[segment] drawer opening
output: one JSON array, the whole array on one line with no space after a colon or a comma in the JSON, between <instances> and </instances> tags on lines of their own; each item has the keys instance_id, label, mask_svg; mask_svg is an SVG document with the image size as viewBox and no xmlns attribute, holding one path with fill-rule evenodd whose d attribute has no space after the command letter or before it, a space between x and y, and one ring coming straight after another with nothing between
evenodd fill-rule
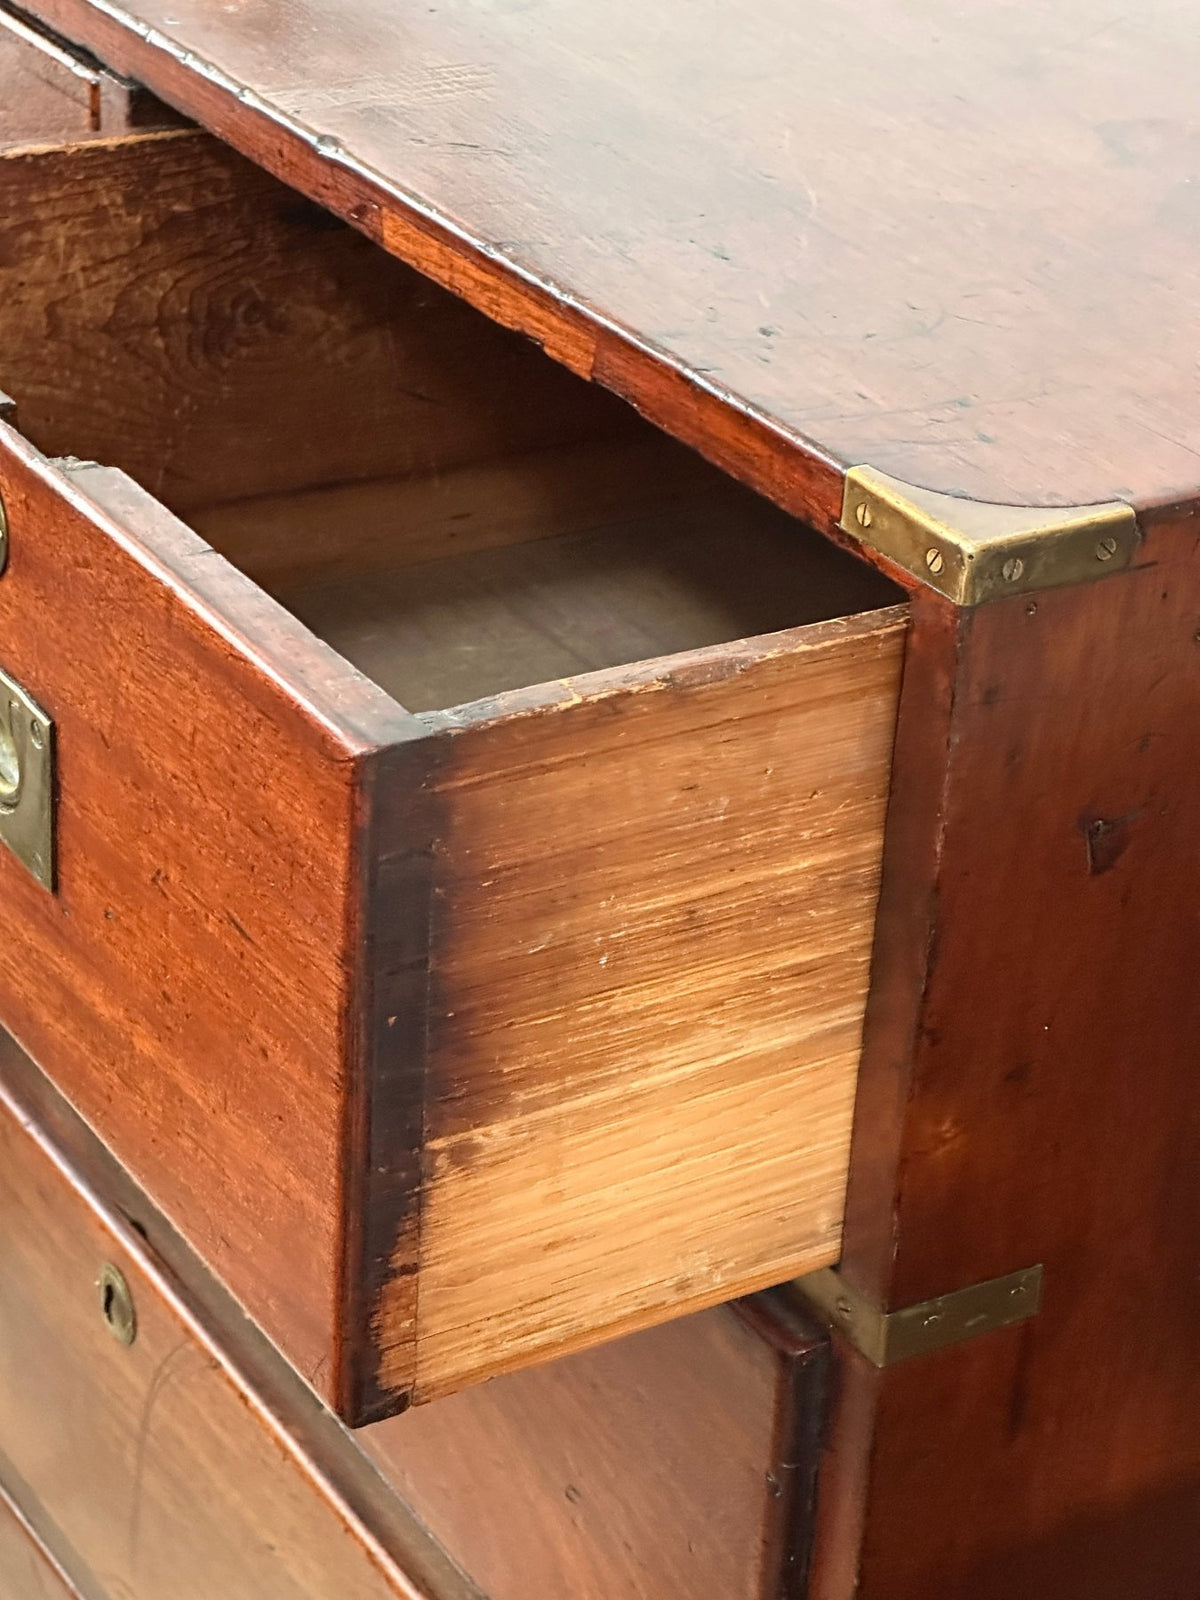
<instances>
[{"instance_id":1,"label":"drawer opening","mask_svg":"<svg viewBox=\"0 0 1200 1600\"><path fill-rule=\"evenodd\" d=\"M191 519L200 532L238 565L268 537L282 554L299 527L311 549L331 552L327 570L316 561L298 573L254 564L257 580L314 631L412 711L440 709L553 680L726 642L890 604L896 595L886 581L760 498L725 479L650 430L635 446L583 448L525 455L494 468L327 490L203 511ZM434 546L439 499L456 508ZM610 474L602 516L595 511L597 479ZM502 518L513 542L492 543L488 536ZM676 494L654 495L668 472L679 482ZM346 548L345 535L362 532L361 559ZM472 549L472 529L483 535Z\"/></svg>"},{"instance_id":2,"label":"drawer opening","mask_svg":"<svg viewBox=\"0 0 1200 1600\"><path fill-rule=\"evenodd\" d=\"M900 595L885 579L664 435L613 396L565 370L529 341L505 330L201 134L187 132L70 149L9 153L2 165L19 192L7 214L29 217L12 288L0 303L1 382L17 401L22 428L44 452L89 457L127 471L331 645L413 712L445 708L518 688L889 605ZM77 224L78 193L95 196L86 229ZM70 219L68 272L56 244ZM136 170L138 205L125 203Z\"/></svg>"}]
</instances>

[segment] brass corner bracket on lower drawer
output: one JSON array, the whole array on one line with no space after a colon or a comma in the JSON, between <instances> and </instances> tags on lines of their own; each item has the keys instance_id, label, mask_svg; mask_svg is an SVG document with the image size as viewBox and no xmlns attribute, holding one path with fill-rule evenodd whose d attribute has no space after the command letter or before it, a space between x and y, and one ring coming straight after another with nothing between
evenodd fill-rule
<instances>
[{"instance_id":1,"label":"brass corner bracket on lower drawer","mask_svg":"<svg viewBox=\"0 0 1200 1600\"><path fill-rule=\"evenodd\" d=\"M958 604L966 607L1002 597L1088 581L1129 566L1140 539L1133 508L1119 501L1081 507L1043 508L984 503L912 486L870 467L853 467L846 474L840 526L842 530Z\"/></svg>"},{"instance_id":2,"label":"brass corner bracket on lower drawer","mask_svg":"<svg viewBox=\"0 0 1200 1600\"><path fill-rule=\"evenodd\" d=\"M837 1271L827 1267L794 1281L793 1290L820 1319L838 1330L875 1366L883 1368L1026 1320L1038 1314L1044 1268L1037 1265L1004 1277L984 1282L888 1313L847 1285Z\"/></svg>"}]
</instances>

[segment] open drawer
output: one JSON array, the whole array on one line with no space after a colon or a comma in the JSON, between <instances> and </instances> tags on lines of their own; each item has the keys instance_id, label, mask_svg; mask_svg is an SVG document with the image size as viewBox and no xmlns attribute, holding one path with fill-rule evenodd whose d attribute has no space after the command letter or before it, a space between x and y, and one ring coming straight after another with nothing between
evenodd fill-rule
<instances>
[{"instance_id":1,"label":"open drawer","mask_svg":"<svg viewBox=\"0 0 1200 1600\"><path fill-rule=\"evenodd\" d=\"M9 544L0 590L0 666L38 709L7 718L8 824L24 803L23 854L43 826L41 867L0 851L0 1019L23 1041L311 1383L353 1421L812 1269L836 1259L906 618L885 581L585 384L202 135L184 132L0 157L0 375L24 431L2 427L0 473Z\"/></svg>"}]
</instances>

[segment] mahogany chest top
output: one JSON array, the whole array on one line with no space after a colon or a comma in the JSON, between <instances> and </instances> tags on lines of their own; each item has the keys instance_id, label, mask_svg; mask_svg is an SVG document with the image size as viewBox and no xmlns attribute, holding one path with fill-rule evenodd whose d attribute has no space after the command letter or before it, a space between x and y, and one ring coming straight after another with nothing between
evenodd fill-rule
<instances>
[{"instance_id":1,"label":"mahogany chest top","mask_svg":"<svg viewBox=\"0 0 1200 1600\"><path fill-rule=\"evenodd\" d=\"M839 466L868 465L912 484L980 500L1023 505L1148 504L1196 487L1200 377L1186 338L1197 316L1200 158L1194 100L1200 41L1189 7L1161 0L1112 16L1081 0L1046 8L924 0L900 9L869 0L838 4L546 4L539 0L446 0L414 7L383 0L121 0L34 0L30 8L495 315L535 334L560 358L617 389L800 514L827 519L840 495Z\"/></svg>"}]
</instances>

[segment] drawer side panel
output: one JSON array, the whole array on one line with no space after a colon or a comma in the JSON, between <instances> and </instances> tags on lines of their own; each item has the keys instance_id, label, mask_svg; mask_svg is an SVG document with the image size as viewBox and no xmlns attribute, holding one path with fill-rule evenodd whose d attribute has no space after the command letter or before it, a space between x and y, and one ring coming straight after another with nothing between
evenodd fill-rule
<instances>
[{"instance_id":1,"label":"drawer side panel","mask_svg":"<svg viewBox=\"0 0 1200 1600\"><path fill-rule=\"evenodd\" d=\"M893 612L829 623L665 664L638 684L568 683L561 703L458 733L434 779L440 810L435 876L417 1367L418 1398L622 1331L786 1278L837 1257L905 625Z\"/></svg>"}]
</instances>

